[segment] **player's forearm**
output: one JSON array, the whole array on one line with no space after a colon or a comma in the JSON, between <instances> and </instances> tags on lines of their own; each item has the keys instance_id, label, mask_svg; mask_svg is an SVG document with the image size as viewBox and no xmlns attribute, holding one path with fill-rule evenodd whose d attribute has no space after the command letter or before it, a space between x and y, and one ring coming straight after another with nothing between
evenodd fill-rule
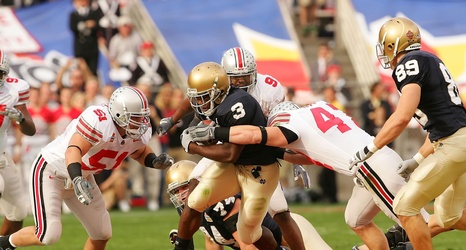
<instances>
[{"instance_id":1,"label":"player's forearm","mask_svg":"<svg viewBox=\"0 0 466 250\"><path fill-rule=\"evenodd\" d=\"M256 126L246 125L240 125L238 126L234 126L229 128L229 136L227 141L231 143L239 144L243 145L252 144L259 144L261 141L262 137L261 133L260 128ZM226 138L216 138L220 140L221 140ZM217 132L216 135L217 137Z\"/></svg>"},{"instance_id":2,"label":"player's forearm","mask_svg":"<svg viewBox=\"0 0 466 250\"><path fill-rule=\"evenodd\" d=\"M424 143L418 151L425 159L426 157L434 152L434 149L432 144L428 136L429 135L427 135Z\"/></svg>"},{"instance_id":3,"label":"player's forearm","mask_svg":"<svg viewBox=\"0 0 466 250\"><path fill-rule=\"evenodd\" d=\"M174 122L177 122L186 115L193 111L188 98L185 98L179 107L172 116L172 118Z\"/></svg>"},{"instance_id":4,"label":"player's forearm","mask_svg":"<svg viewBox=\"0 0 466 250\"><path fill-rule=\"evenodd\" d=\"M377 135L374 141L375 146L380 149L381 148L386 145L392 142L401 134L408 124L411 119L412 118L405 118L399 117L395 114L388 119L384 125L381 130Z\"/></svg>"}]
</instances>

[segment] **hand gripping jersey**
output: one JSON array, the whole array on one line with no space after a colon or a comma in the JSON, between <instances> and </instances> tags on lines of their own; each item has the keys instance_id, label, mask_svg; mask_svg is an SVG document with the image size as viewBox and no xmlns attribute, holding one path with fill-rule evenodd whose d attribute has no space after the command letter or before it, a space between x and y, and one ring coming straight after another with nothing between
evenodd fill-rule
<instances>
[{"instance_id":1,"label":"hand gripping jersey","mask_svg":"<svg viewBox=\"0 0 466 250\"><path fill-rule=\"evenodd\" d=\"M429 132L429 137L431 141L435 141L439 139L450 135L466 125L466 112L459 95L457 86L452 78L450 73L442 61L437 57L425 51L413 51L406 54L398 64L392 74L394 80L399 91L407 84L412 83L418 84L421 88L421 94L418 110L414 116L423 128Z\"/></svg>"},{"instance_id":2,"label":"hand gripping jersey","mask_svg":"<svg viewBox=\"0 0 466 250\"><path fill-rule=\"evenodd\" d=\"M268 75L258 74L257 75L257 81L255 86L250 89L249 93L258 101L260 105L264 115L267 117L274 106L281 102L285 101L285 94L284 89L280 82L274 78Z\"/></svg>"},{"instance_id":3,"label":"hand gripping jersey","mask_svg":"<svg viewBox=\"0 0 466 250\"><path fill-rule=\"evenodd\" d=\"M0 90L0 109L7 107L11 108L16 106L26 104L29 99L29 84L25 81L17 78L7 77L4 86ZM0 152L4 152L7 141L7 130L10 125L11 121L7 116L0 115Z\"/></svg>"},{"instance_id":4,"label":"hand gripping jersey","mask_svg":"<svg viewBox=\"0 0 466 250\"><path fill-rule=\"evenodd\" d=\"M136 140L129 138L122 138L118 131L106 106L90 106L84 110L82 114L77 119L73 120L63 133L41 150L42 155L48 163L56 168L57 174L67 178L68 175L64 161L65 152L68 146L70 139L74 133L78 133L89 141L93 145L90 149L82 158L82 163L83 177L92 174L98 173L104 169L112 169L118 166L125 158L148 142L151 137L151 128L149 128L143 136Z\"/></svg>"}]
</instances>

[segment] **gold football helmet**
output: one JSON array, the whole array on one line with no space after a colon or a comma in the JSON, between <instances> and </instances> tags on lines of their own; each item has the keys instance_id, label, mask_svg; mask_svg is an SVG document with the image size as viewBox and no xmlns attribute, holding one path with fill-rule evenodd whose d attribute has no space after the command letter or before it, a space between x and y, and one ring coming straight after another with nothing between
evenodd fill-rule
<instances>
[{"instance_id":1,"label":"gold football helmet","mask_svg":"<svg viewBox=\"0 0 466 250\"><path fill-rule=\"evenodd\" d=\"M194 67L189 74L188 79L187 95L190 100L191 105L199 114L207 116L213 115L218 105L223 102L229 91L230 85L229 78L222 66L214 62L204 62Z\"/></svg>"},{"instance_id":2,"label":"gold football helmet","mask_svg":"<svg viewBox=\"0 0 466 250\"><path fill-rule=\"evenodd\" d=\"M177 162L167 169L165 177L167 185L167 193L169 194L171 202L173 203L176 208L183 209L184 202L187 197L188 191L188 184L189 180L188 179L196 164L195 162L187 160L182 160Z\"/></svg>"},{"instance_id":3,"label":"gold football helmet","mask_svg":"<svg viewBox=\"0 0 466 250\"><path fill-rule=\"evenodd\" d=\"M388 20L380 29L378 43L376 46L376 51L378 59L383 68L387 69L391 67L392 62L400 52L406 51L417 50L421 49L421 35L418 26L411 20L405 17L398 17Z\"/></svg>"}]
</instances>

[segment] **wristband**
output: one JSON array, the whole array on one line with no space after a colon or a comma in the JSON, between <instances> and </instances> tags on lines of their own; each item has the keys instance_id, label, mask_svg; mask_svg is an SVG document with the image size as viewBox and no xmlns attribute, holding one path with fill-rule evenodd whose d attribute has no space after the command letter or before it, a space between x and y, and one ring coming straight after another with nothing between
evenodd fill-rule
<instances>
[{"instance_id":1,"label":"wristband","mask_svg":"<svg viewBox=\"0 0 466 250\"><path fill-rule=\"evenodd\" d=\"M265 145L267 141L268 138L266 129L262 126L259 126L261 133L261 142L258 144L263 145Z\"/></svg>"},{"instance_id":2,"label":"wristband","mask_svg":"<svg viewBox=\"0 0 466 250\"><path fill-rule=\"evenodd\" d=\"M380 149L378 148L377 147L374 143L373 140L371 143L367 145L368 150L373 153L374 153Z\"/></svg>"},{"instance_id":3,"label":"wristband","mask_svg":"<svg viewBox=\"0 0 466 250\"><path fill-rule=\"evenodd\" d=\"M153 161L157 158L155 154L154 153L150 153L145 157L144 161L144 165L149 168L154 168L153 163Z\"/></svg>"},{"instance_id":4,"label":"wristband","mask_svg":"<svg viewBox=\"0 0 466 250\"><path fill-rule=\"evenodd\" d=\"M81 163L77 162L73 162L75 163L70 163L67 167L68 172L70 176L70 177L72 181L75 177L82 176L81 165Z\"/></svg>"},{"instance_id":5,"label":"wristband","mask_svg":"<svg viewBox=\"0 0 466 250\"><path fill-rule=\"evenodd\" d=\"M413 158L419 165L424 159L424 156L420 153L419 152L417 153L413 156Z\"/></svg>"},{"instance_id":6,"label":"wristband","mask_svg":"<svg viewBox=\"0 0 466 250\"><path fill-rule=\"evenodd\" d=\"M230 132L230 127L216 127L214 130L214 138L221 141L225 142L229 142Z\"/></svg>"}]
</instances>

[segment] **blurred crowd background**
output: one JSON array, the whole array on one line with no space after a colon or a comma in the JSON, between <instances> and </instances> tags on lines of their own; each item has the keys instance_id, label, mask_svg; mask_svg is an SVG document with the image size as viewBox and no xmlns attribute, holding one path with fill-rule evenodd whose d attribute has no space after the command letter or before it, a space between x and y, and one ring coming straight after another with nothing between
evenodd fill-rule
<instances>
[{"instance_id":1,"label":"blurred crowd background","mask_svg":"<svg viewBox=\"0 0 466 250\"><path fill-rule=\"evenodd\" d=\"M65 58L57 57L61 61L55 75L46 81L31 82L30 100L28 107L38 129L34 137L20 136L11 129L9 143L15 160L26 174L39 150L56 136L62 133L71 120L77 117L88 106L106 103L113 90L120 85L136 86L144 92L151 106L151 121L154 129L162 118L171 116L185 97L184 73L174 65L169 48L162 46L160 34L147 25L147 16L142 15L144 6L140 0L66 0L73 8L68 14L68 30L72 35L70 42L73 54ZM390 78L365 70L376 67L373 62L354 61L351 50L358 50L358 46L348 47L343 31L350 22L342 22L343 11L351 1L345 0L279 0L280 6L285 6L284 18L289 21L291 37L298 45L308 79L306 86L286 85L286 99L304 105L320 100L324 100L353 116L368 133L375 135L393 111L398 95ZM163 172L147 170L134 161L128 160L115 170L99 173L97 180L105 196L108 208L128 212L133 207L145 207L152 211L171 205L166 192ZM313 181L311 190L303 190L302 183L293 179L291 166L282 161L281 178L289 202L309 203L316 202L336 203L346 201L353 184L350 179L324 168L306 165ZM185 153L178 137L191 120L193 115L185 117L168 134L161 137L154 133L150 145L156 153L167 152L177 161L184 159L197 161L200 157ZM394 144L390 145L404 158L413 156L426 135L414 122ZM18 11L65 0L1 0L1 5ZM108 63L108 68L101 68L102 62ZM274 72L260 72L277 77ZM223 51L216 51L219 60ZM190 41L185 41L186 46L190 48ZM21 57L20 52L15 55Z\"/></svg>"}]
</instances>

